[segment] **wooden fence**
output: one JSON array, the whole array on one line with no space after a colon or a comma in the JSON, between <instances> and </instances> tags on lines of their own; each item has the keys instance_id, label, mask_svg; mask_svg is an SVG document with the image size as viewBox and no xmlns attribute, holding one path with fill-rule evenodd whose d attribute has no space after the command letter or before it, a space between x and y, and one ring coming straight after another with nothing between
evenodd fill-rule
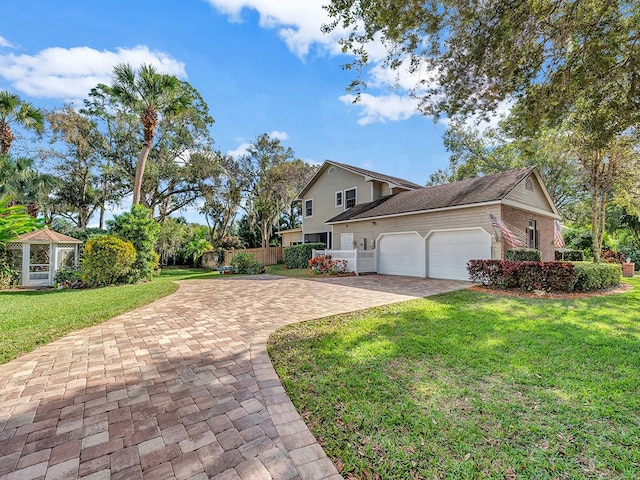
<instances>
[{"instance_id":1,"label":"wooden fence","mask_svg":"<svg viewBox=\"0 0 640 480\"><path fill-rule=\"evenodd\" d=\"M225 252L225 256L224 265L229 265L232 257L238 253L244 252L252 254L256 259L259 262L264 266L271 265L275 265L283 262L283 247L266 247L268 248L240 249Z\"/></svg>"}]
</instances>

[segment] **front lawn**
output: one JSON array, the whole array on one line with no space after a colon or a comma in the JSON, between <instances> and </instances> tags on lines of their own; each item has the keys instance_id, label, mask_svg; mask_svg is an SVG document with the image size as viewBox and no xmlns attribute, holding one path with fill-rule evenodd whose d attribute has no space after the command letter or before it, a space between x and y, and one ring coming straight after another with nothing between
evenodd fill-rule
<instances>
[{"instance_id":1,"label":"front lawn","mask_svg":"<svg viewBox=\"0 0 640 480\"><path fill-rule=\"evenodd\" d=\"M133 285L126 285L94 289L70 290L18 290L0 291L0 363L4 363L39 346L57 339L70 332L91 326L175 292L179 286L173 281L191 278L210 278L219 273L198 269L176 268L167 268L150 282Z\"/></svg>"},{"instance_id":2,"label":"front lawn","mask_svg":"<svg viewBox=\"0 0 640 480\"><path fill-rule=\"evenodd\" d=\"M525 299L464 290L352 314L292 325L272 334L268 347L278 373L298 410L345 477L351 472L358 479L504 478L569 479L635 479L640 478L640 279L629 280L635 288L623 294L568 300Z\"/></svg>"}]
</instances>

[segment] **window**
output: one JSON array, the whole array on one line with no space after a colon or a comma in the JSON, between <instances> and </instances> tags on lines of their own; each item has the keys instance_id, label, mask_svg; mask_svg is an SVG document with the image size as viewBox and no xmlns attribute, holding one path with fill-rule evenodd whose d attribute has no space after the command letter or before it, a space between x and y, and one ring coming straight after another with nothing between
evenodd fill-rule
<instances>
[{"instance_id":1,"label":"window","mask_svg":"<svg viewBox=\"0 0 640 480\"><path fill-rule=\"evenodd\" d=\"M335 207L342 207L343 203L343 192L341 191L339 191L335 193Z\"/></svg>"},{"instance_id":2,"label":"window","mask_svg":"<svg viewBox=\"0 0 640 480\"><path fill-rule=\"evenodd\" d=\"M330 175L334 175L332 174L336 173L336 168L334 167L330 167L328 170L327 174Z\"/></svg>"},{"instance_id":3,"label":"window","mask_svg":"<svg viewBox=\"0 0 640 480\"><path fill-rule=\"evenodd\" d=\"M528 224L527 233L527 248L537 248L537 239L536 220L529 220Z\"/></svg>"},{"instance_id":4,"label":"window","mask_svg":"<svg viewBox=\"0 0 640 480\"><path fill-rule=\"evenodd\" d=\"M345 190L345 205L346 209L354 207L356 204L356 189L354 188L349 190Z\"/></svg>"},{"instance_id":5,"label":"window","mask_svg":"<svg viewBox=\"0 0 640 480\"><path fill-rule=\"evenodd\" d=\"M312 217L313 215L313 200L311 199L305 201L305 217Z\"/></svg>"}]
</instances>

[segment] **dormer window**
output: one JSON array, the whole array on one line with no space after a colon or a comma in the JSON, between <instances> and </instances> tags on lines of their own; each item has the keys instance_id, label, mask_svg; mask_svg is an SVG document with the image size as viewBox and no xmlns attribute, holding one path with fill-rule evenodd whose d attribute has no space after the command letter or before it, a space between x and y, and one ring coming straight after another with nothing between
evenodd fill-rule
<instances>
[{"instance_id":1,"label":"dormer window","mask_svg":"<svg viewBox=\"0 0 640 480\"><path fill-rule=\"evenodd\" d=\"M356 188L351 188L353 189L345 190L344 195L345 193L345 208L348 209L354 207L356 204Z\"/></svg>"}]
</instances>

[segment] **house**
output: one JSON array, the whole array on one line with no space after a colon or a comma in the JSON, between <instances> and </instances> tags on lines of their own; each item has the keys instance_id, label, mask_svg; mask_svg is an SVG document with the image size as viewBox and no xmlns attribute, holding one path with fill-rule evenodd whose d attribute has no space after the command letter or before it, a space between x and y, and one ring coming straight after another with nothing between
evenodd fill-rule
<instances>
[{"instance_id":1,"label":"house","mask_svg":"<svg viewBox=\"0 0 640 480\"><path fill-rule=\"evenodd\" d=\"M302 228L296 228L292 229L284 230L277 231L277 235L281 237L281 244L283 247L297 245L303 243Z\"/></svg>"},{"instance_id":2,"label":"house","mask_svg":"<svg viewBox=\"0 0 640 480\"><path fill-rule=\"evenodd\" d=\"M333 161L326 161L297 197L303 202L303 242L324 242L332 250L375 251L374 271L383 274L449 279L468 279L466 265L469 259L502 259L509 246L502 237L500 230L493 229L490 213L520 234L527 247L540 249L544 261L554 260L554 221L559 215L537 170L532 167L430 187L424 187L405 180Z\"/></svg>"}]
</instances>

